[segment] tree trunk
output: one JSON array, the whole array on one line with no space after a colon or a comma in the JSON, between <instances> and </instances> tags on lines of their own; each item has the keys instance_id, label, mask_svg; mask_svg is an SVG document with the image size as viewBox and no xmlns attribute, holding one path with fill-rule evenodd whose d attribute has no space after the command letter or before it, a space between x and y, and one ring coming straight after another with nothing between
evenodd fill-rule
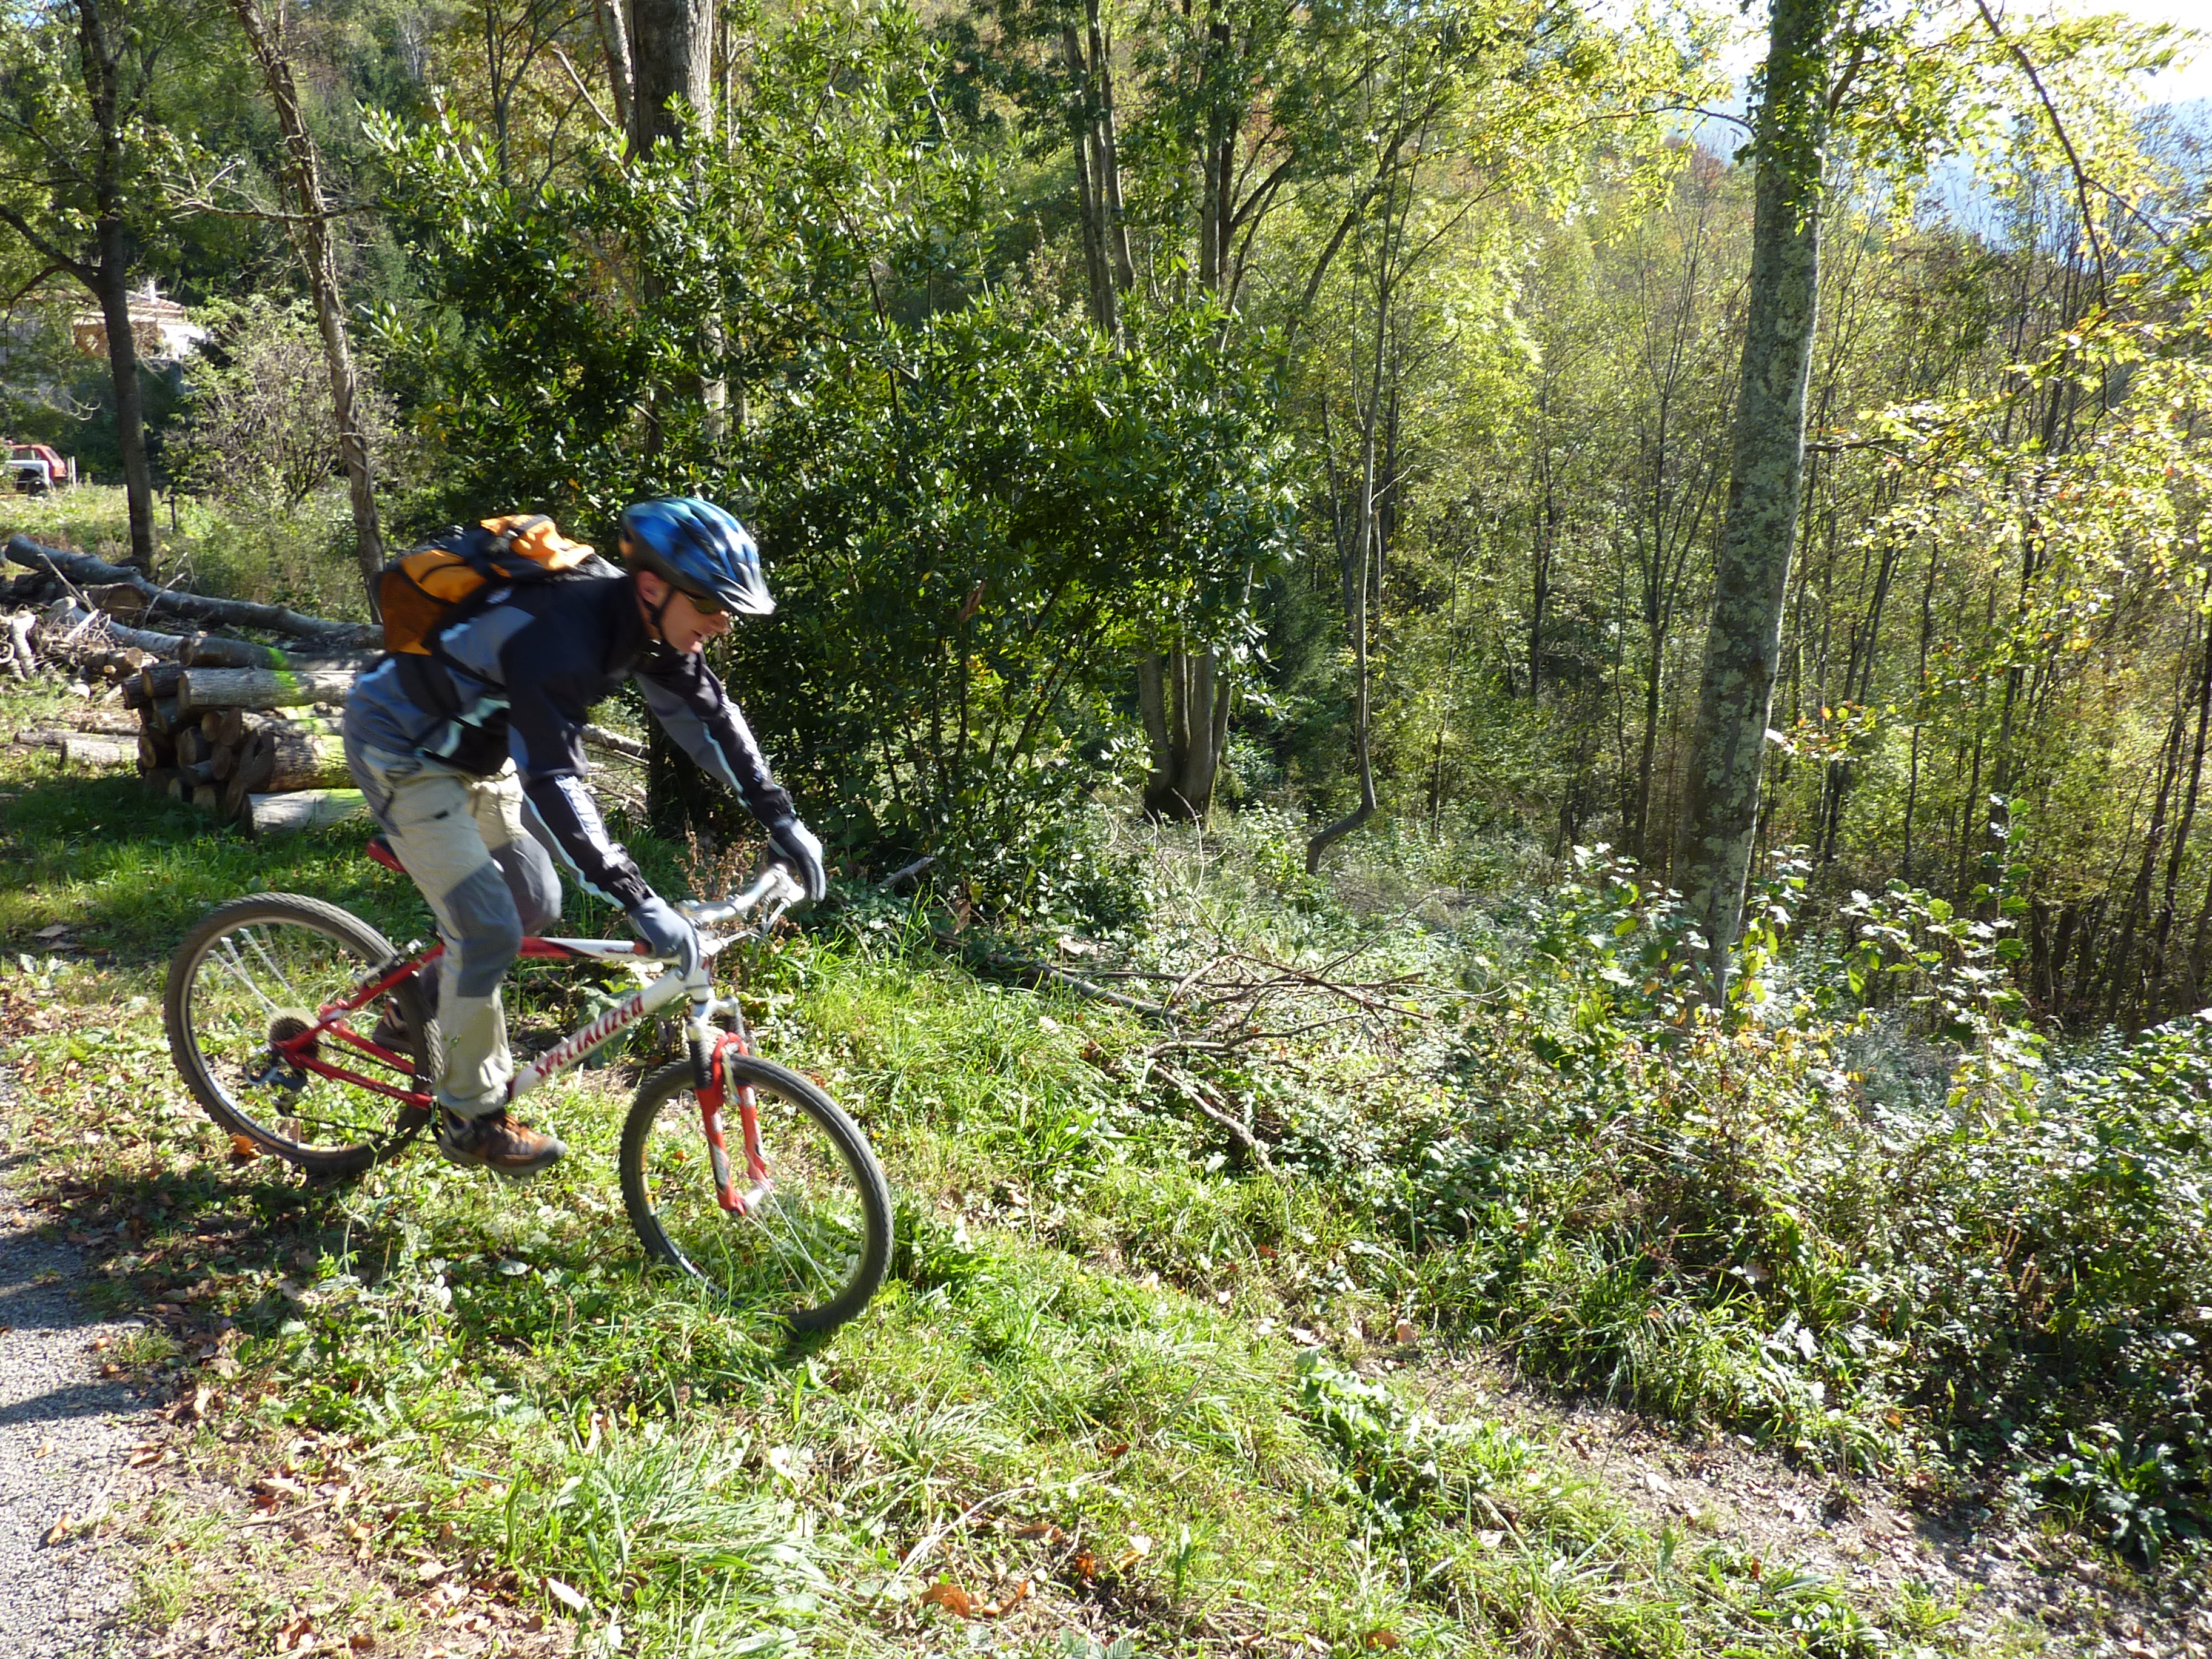
<instances>
[{"instance_id":1,"label":"tree trunk","mask_svg":"<svg viewBox=\"0 0 2212 1659\"><path fill-rule=\"evenodd\" d=\"M1543 408L1540 402L1538 438L1543 500L1532 511L1533 550L1531 602L1528 634L1528 694L1532 704L1540 701L1544 628L1559 517L1555 485Z\"/></svg>"},{"instance_id":2,"label":"tree trunk","mask_svg":"<svg viewBox=\"0 0 2212 1659\"><path fill-rule=\"evenodd\" d=\"M2212 721L2212 627L2204 630L2195 715L2195 729L2186 784L2168 855L2160 904L2155 925L2147 1019L2155 1021L2167 974L2170 946L2178 901L2179 882L2197 810L2207 746L2208 721Z\"/></svg>"},{"instance_id":3,"label":"tree trunk","mask_svg":"<svg viewBox=\"0 0 2212 1659\"><path fill-rule=\"evenodd\" d=\"M179 717L195 717L210 708L269 709L304 706L319 702L343 702L350 693L357 675L351 670L297 672L258 669L191 669L180 677L178 698Z\"/></svg>"},{"instance_id":4,"label":"tree trunk","mask_svg":"<svg viewBox=\"0 0 2212 1659\"><path fill-rule=\"evenodd\" d=\"M629 120L630 152L635 157L647 155L660 140L679 135L683 125L672 104L680 98L697 116L703 116L713 108L714 0L633 0L631 52L634 87Z\"/></svg>"},{"instance_id":5,"label":"tree trunk","mask_svg":"<svg viewBox=\"0 0 2212 1659\"><path fill-rule=\"evenodd\" d=\"M1630 850L1638 863L1650 860L1650 817L1663 682L1666 629L1656 571L1659 556L1655 556L1652 578L1647 581L1644 609L1650 651L1643 696L1643 730L1638 761Z\"/></svg>"},{"instance_id":6,"label":"tree trunk","mask_svg":"<svg viewBox=\"0 0 2212 1659\"><path fill-rule=\"evenodd\" d=\"M135 766L139 759L137 747L112 738L71 734L64 738L61 745L64 766L104 769Z\"/></svg>"},{"instance_id":7,"label":"tree trunk","mask_svg":"<svg viewBox=\"0 0 2212 1659\"><path fill-rule=\"evenodd\" d=\"M124 155L118 67L125 42L112 40L98 0L76 0L82 73L93 119L100 135L94 191L97 215L94 228L97 258L93 285L100 305L106 335L119 447L124 465L131 542L131 563L150 574L154 558L152 482L145 444L143 393L138 380L136 346L129 314L128 276L136 249L123 216Z\"/></svg>"},{"instance_id":8,"label":"tree trunk","mask_svg":"<svg viewBox=\"0 0 2212 1659\"><path fill-rule=\"evenodd\" d=\"M1134 276L1119 164L1118 141L1110 40L1103 25L1099 0L1086 0L1087 35L1097 107L1093 131L1103 206L1103 240L1115 289L1123 295L1133 290Z\"/></svg>"},{"instance_id":9,"label":"tree trunk","mask_svg":"<svg viewBox=\"0 0 2212 1659\"><path fill-rule=\"evenodd\" d=\"M1391 285L1388 276L1389 252L1386 235L1377 292L1374 369L1363 427L1360 477L1351 548L1340 550L1340 564L1349 639L1354 659L1353 755L1358 789L1358 803L1351 813L1316 832L1307 843L1307 872L1316 873L1328 846L1366 824L1378 811L1371 761L1371 690L1368 645L1368 580L1377 526L1376 496L1377 428L1382 404Z\"/></svg>"},{"instance_id":10,"label":"tree trunk","mask_svg":"<svg viewBox=\"0 0 2212 1659\"><path fill-rule=\"evenodd\" d=\"M2074 987L2069 1000L2072 1006L2087 1006L2095 977L2097 939L2109 900L2100 894L2084 905L2076 934L2078 956Z\"/></svg>"},{"instance_id":11,"label":"tree trunk","mask_svg":"<svg viewBox=\"0 0 2212 1659\"><path fill-rule=\"evenodd\" d=\"M605 55L616 121L627 135L633 130L632 98L634 76L628 27L622 5L616 0L594 0L594 10Z\"/></svg>"},{"instance_id":12,"label":"tree trunk","mask_svg":"<svg viewBox=\"0 0 2212 1659\"><path fill-rule=\"evenodd\" d=\"M2114 1021L2131 987L2142 989L2142 977L2135 963L2135 945L2139 924L2147 918L2159 857L2163 846L2168 808L2179 770L2181 742L2186 726L2187 704L2178 699L2161 751L2151 811L2136 875L2122 919L2111 963L2105 1011L2106 1022ZM2143 1005L2138 1001L2135 1010L2140 1016Z\"/></svg>"},{"instance_id":13,"label":"tree trunk","mask_svg":"<svg viewBox=\"0 0 2212 1659\"><path fill-rule=\"evenodd\" d=\"M1145 811L1158 818L1203 823L1208 818L1227 733L1231 689L1219 671L1218 653L1192 653L1178 649L1145 657L1139 664L1139 699L1151 752L1152 768L1144 796Z\"/></svg>"},{"instance_id":14,"label":"tree trunk","mask_svg":"<svg viewBox=\"0 0 2212 1659\"><path fill-rule=\"evenodd\" d=\"M1802 477L1806 393L1817 309L1827 55L1833 0L1772 0L1769 53L1756 128L1756 191L1751 278L1732 450L1732 471L1686 783L1680 856L1692 915L1707 940L1707 993L1717 1005L1725 995L1729 952L1737 935L1759 807L1762 769Z\"/></svg>"},{"instance_id":15,"label":"tree trunk","mask_svg":"<svg viewBox=\"0 0 2212 1659\"><path fill-rule=\"evenodd\" d=\"M123 462L130 526L131 565L151 576L154 559L152 482L145 441L143 394L129 311L128 271L131 259L130 236L119 218L103 218L96 228L100 258L97 270L97 290L107 339L118 445Z\"/></svg>"},{"instance_id":16,"label":"tree trunk","mask_svg":"<svg viewBox=\"0 0 2212 1659\"><path fill-rule=\"evenodd\" d=\"M368 816L362 793L356 789L335 788L295 793L254 794L246 799L242 821L252 834L261 837L286 835Z\"/></svg>"},{"instance_id":17,"label":"tree trunk","mask_svg":"<svg viewBox=\"0 0 2212 1659\"><path fill-rule=\"evenodd\" d=\"M306 789L343 787L350 781L341 737L272 721L249 736L234 769L247 777L248 791L279 793Z\"/></svg>"},{"instance_id":18,"label":"tree trunk","mask_svg":"<svg viewBox=\"0 0 2212 1659\"><path fill-rule=\"evenodd\" d=\"M1071 133L1092 323L1111 341L1120 339L1119 302L1134 277L1121 210L1117 142L1114 130L1111 70L1093 0L1087 34L1071 23L1062 27L1063 52L1073 89L1070 113Z\"/></svg>"},{"instance_id":19,"label":"tree trunk","mask_svg":"<svg viewBox=\"0 0 2212 1659\"><path fill-rule=\"evenodd\" d=\"M368 445L361 423L359 386L345 320L335 250L319 171L319 155L302 112L291 69L281 40L271 35L254 0L233 0L234 8L262 70L283 139L287 172L300 217L295 225L295 245L308 278L322 338L338 434L340 459L347 476L359 564L370 615L379 617L378 586L385 557Z\"/></svg>"},{"instance_id":20,"label":"tree trunk","mask_svg":"<svg viewBox=\"0 0 2212 1659\"><path fill-rule=\"evenodd\" d=\"M1235 143L1243 115L1231 100L1230 85L1233 40L1231 25L1225 18L1217 17L1208 23L1201 84L1208 118L1199 138L1200 184L1198 233L1198 278L1200 288L1226 302L1231 300L1231 238L1236 203Z\"/></svg>"}]
</instances>

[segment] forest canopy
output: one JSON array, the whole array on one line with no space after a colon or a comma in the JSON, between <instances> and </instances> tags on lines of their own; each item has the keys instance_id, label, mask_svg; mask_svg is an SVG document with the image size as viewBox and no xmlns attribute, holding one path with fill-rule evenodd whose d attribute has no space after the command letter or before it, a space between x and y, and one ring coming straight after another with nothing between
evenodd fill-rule
<instances>
[{"instance_id":1,"label":"forest canopy","mask_svg":"<svg viewBox=\"0 0 2212 1659\"><path fill-rule=\"evenodd\" d=\"M0 239L13 307L8 415L18 437L65 436L131 490L135 555L153 558L155 491L197 488L228 516L197 577L361 611L345 573L453 518L530 507L603 541L624 501L672 489L721 499L757 528L785 609L717 648L767 738L855 870L933 856L1010 914L1081 901L1079 803L1123 790L1170 821L1263 804L1304 820L1314 866L1352 834L1608 846L1700 902L1792 848L1834 902L1895 880L1963 905L2002 867L2021 912L2019 986L2040 1011L2149 1021L2196 1005L2212 963L2212 827L2197 823L2212 684L2201 531L2206 310L2203 133L2142 91L2185 39L2086 10L1790 0L1746 25L1721 9L1625 12L1552 0L1424 0L1419 4L671 5L503 0L265 9L259 0L63 0L15 8L0 32ZM57 317L114 307L150 278L216 330L200 362L161 370L58 349ZM1797 400L1762 416L1778 249L1819 231L1796 301ZM1723 800L1723 716L1751 732L1751 796ZM654 808L665 824L720 810L665 768ZM1749 614L1730 596L1765 553L1780 585ZM1751 428L1781 434L1778 518Z\"/></svg>"}]
</instances>

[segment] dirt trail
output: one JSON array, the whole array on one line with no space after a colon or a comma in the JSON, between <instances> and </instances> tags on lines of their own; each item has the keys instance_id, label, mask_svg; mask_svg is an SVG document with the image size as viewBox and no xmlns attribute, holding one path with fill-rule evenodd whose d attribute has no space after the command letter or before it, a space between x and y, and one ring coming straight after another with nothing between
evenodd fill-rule
<instances>
[{"instance_id":1,"label":"dirt trail","mask_svg":"<svg viewBox=\"0 0 2212 1659\"><path fill-rule=\"evenodd\" d=\"M95 1531L130 1447L143 1435L146 1408L126 1382L100 1380L94 1340L116 1341L133 1327L99 1320L84 1309L71 1289L82 1270L82 1252L69 1244L41 1239L5 1184L36 1178L13 1157L0 1158L0 1649L12 1659L61 1659L86 1651L122 1612L128 1589L120 1574L80 1528ZM68 1524L52 1544L46 1541L66 1516Z\"/></svg>"}]
</instances>

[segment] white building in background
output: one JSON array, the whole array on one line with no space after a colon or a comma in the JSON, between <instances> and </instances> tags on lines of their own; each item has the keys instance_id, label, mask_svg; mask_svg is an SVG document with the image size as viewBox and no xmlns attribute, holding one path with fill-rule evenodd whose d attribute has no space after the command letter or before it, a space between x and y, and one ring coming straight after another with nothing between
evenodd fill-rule
<instances>
[{"instance_id":1,"label":"white building in background","mask_svg":"<svg viewBox=\"0 0 2212 1659\"><path fill-rule=\"evenodd\" d=\"M142 289L131 293L128 302L133 338L140 362L148 368L157 371L179 367L207 338L209 331L190 321L185 306L159 295L154 278L149 277ZM105 315L96 307L77 311L71 319L71 337L77 350L86 356L105 359L109 349Z\"/></svg>"}]
</instances>

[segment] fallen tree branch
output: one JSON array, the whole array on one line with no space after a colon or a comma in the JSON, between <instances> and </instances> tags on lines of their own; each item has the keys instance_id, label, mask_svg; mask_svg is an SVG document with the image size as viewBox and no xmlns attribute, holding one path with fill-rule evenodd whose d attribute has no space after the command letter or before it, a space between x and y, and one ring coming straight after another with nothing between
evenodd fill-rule
<instances>
[{"instance_id":1,"label":"fallen tree branch","mask_svg":"<svg viewBox=\"0 0 2212 1659\"><path fill-rule=\"evenodd\" d=\"M641 763L648 760L648 750L646 744L594 724L586 723L582 728L582 736L586 743Z\"/></svg>"},{"instance_id":2,"label":"fallen tree branch","mask_svg":"<svg viewBox=\"0 0 2212 1659\"><path fill-rule=\"evenodd\" d=\"M128 627L100 611L88 611L73 600L56 600L44 623L50 633L58 631L68 643L61 648L82 656L96 647L81 638L96 623L102 625L97 634L96 649L137 648L164 659L180 661L188 654L196 661L213 667L283 669L295 659L279 648L206 635L176 635ZM319 657L309 659L318 664L328 659Z\"/></svg>"},{"instance_id":3,"label":"fallen tree branch","mask_svg":"<svg viewBox=\"0 0 2212 1659\"><path fill-rule=\"evenodd\" d=\"M1271 1179L1276 1173L1265 1146L1248 1125L1207 1098L1207 1090L1197 1079L1165 1061L1155 1058L1154 1069L1206 1119L1223 1127Z\"/></svg>"},{"instance_id":4,"label":"fallen tree branch","mask_svg":"<svg viewBox=\"0 0 2212 1659\"><path fill-rule=\"evenodd\" d=\"M127 586L144 597L149 616L159 608L183 618L236 627L264 629L313 642L328 654L382 649L383 637L380 628L332 621L301 613L286 607L189 594L156 586L136 569L111 564L91 556L47 548L19 533L6 543L6 557L34 570L45 570L65 581L87 586Z\"/></svg>"},{"instance_id":5,"label":"fallen tree branch","mask_svg":"<svg viewBox=\"0 0 2212 1659\"><path fill-rule=\"evenodd\" d=\"M970 949L949 933L933 929L933 937L940 948L963 957L974 968L1011 975L1035 988L1037 982L1049 983L1089 999L1126 1009L1150 1019L1169 1019L1171 1012L1164 1006L1129 996L1098 985L1048 963L1024 957Z\"/></svg>"},{"instance_id":6,"label":"fallen tree branch","mask_svg":"<svg viewBox=\"0 0 2212 1659\"><path fill-rule=\"evenodd\" d=\"M924 855L890 874L874 884L874 890L886 893L894 892L902 885L915 879L936 862L934 855Z\"/></svg>"}]
</instances>

